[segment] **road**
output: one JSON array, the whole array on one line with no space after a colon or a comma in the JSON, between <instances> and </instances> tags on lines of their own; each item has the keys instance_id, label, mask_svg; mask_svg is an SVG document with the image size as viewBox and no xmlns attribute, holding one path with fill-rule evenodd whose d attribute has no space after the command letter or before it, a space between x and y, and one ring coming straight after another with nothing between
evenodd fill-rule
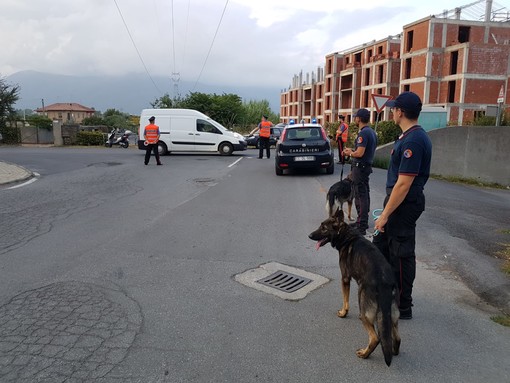
<instances>
[{"instance_id":1,"label":"road","mask_svg":"<svg viewBox=\"0 0 510 383\"><path fill-rule=\"evenodd\" d=\"M5 382L259 382L284 381L303 382L405 382L510 382L510 331L489 319L505 305L494 298L494 289L508 295L508 281L498 270L499 262L490 255L494 248L486 245L505 240L504 228L508 229L509 191L489 190L431 180L427 186L427 210L418 223L418 263L413 320L399 322L403 347L388 369L379 347L367 361L356 358L355 350L366 345L367 337L358 318L354 288L351 314L343 320L334 315L340 304L338 257L330 246L317 251L307 236L324 218L325 191L340 175L299 174L275 177L273 160L258 160L254 149L229 157L210 155L176 155L163 157L164 166L143 166L143 153L134 149L0 148L0 159L20 164L42 175L36 182L21 188L0 190L0 381ZM240 284L235 277L269 262L276 262L327 278L329 282L294 302ZM373 208L383 199L384 171L375 170L371 181Z\"/></svg>"}]
</instances>

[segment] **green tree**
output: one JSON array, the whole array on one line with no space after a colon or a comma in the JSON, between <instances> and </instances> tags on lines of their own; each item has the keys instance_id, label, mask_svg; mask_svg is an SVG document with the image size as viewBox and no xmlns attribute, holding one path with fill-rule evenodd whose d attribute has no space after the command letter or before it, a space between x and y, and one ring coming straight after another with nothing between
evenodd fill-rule
<instances>
[{"instance_id":1,"label":"green tree","mask_svg":"<svg viewBox=\"0 0 510 383\"><path fill-rule=\"evenodd\" d=\"M267 115L271 121L275 124L279 121L279 116L273 113L270 107L268 100L264 100L260 101L251 100L243 104L245 111L244 115L244 119L241 123L245 126L250 126L257 125L260 121L262 115Z\"/></svg>"},{"instance_id":2,"label":"green tree","mask_svg":"<svg viewBox=\"0 0 510 383\"><path fill-rule=\"evenodd\" d=\"M16 113L15 112L14 105L19 99L19 85L9 85L4 79L0 77L0 132L4 130L6 126L7 121L14 121Z\"/></svg>"},{"instance_id":3,"label":"green tree","mask_svg":"<svg viewBox=\"0 0 510 383\"><path fill-rule=\"evenodd\" d=\"M46 116L37 114L35 114L28 117L27 116L27 121L28 121L30 125L41 129L52 130L53 127L52 120Z\"/></svg>"},{"instance_id":4,"label":"green tree","mask_svg":"<svg viewBox=\"0 0 510 383\"><path fill-rule=\"evenodd\" d=\"M168 93L165 93L165 94L157 99L153 102L149 104L154 108L163 109L167 109L172 108L174 103L173 102Z\"/></svg>"},{"instance_id":5,"label":"green tree","mask_svg":"<svg viewBox=\"0 0 510 383\"><path fill-rule=\"evenodd\" d=\"M95 116L88 117L84 119L83 118L82 125L96 126L99 125L106 125L105 121L104 120L101 116L93 115Z\"/></svg>"},{"instance_id":6,"label":"green tree","mask_svg":"<svg viewBox=\"0 0 510 383\"><path fill-rule=\"evenodd\" d=\"M135 126L133 123L129 114L123 113L115 109L107 109L103 116L103 124L108 126L112 128L121 129L126 129L133 130Z\"/></svg>"}]
</instances>

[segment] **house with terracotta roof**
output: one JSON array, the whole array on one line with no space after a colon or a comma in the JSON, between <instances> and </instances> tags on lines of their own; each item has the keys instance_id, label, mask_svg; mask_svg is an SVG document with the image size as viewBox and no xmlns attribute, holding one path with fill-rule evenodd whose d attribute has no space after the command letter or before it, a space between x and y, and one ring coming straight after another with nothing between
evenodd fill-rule
<instances>
[{"instance_id":1,"label":"house with terracotta roof","mask_svg":"<svg viewBox=\"0 0 510 383\"><path fill-rule=\"evenodd\" d=\"M65 124L80 124L85 118L94 116L96 112L94 108L89 108L77 103L55 103L53 104L36 109L35 112L41 115L45 115L52 120L57 120Z\"/></svg>"}]
</instances>

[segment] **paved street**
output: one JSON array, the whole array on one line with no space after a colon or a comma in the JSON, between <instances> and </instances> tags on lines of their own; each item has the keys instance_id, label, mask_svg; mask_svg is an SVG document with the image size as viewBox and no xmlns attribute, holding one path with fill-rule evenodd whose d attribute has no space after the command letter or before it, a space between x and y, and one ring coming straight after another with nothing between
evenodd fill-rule
<instances>
[{"instance_id":1,"label":"paved street","mask_svg":"<svg viewBox=\"0 0 510 383\"><path fill-rule=\"evenodd\" d=\"M19 157L22 166L39 175L35 182L15 189L1 188L0 231L0 382L247 382L270 381L316 382L357 382L378 381L449 382L510 381L510 332L490 319L501 312L472 291L463 281L449 258L463 264L467 277L472 256L484 260L474 264L485 271L498 269L466 238L449 236L450 230L467 230L469 226L454 223L476 213L478 227L492 232L491 223L481 216L488 210L494 220L504 219L505 211L492 213L492 203L479 210L466 211L461 202L472 197L469 188L451 188L431 179L427 211L419 221L418 264L413 321L400 321L402 348L389 369L385 364L379 347L367 361L356 358L355 350L366 345L367 337L357 316L356 289L353 285L351 314L343 320L334 315L340 304L338 256L328 245L318 251L307 236L324 217L325 191L340 175L299 174L275 177L273 160L257 160L252 150L233 157L176 155L163 157L164 166L144 166L142 152L100 149L75 150L46 148L0 151L0 161L11 163ZM238 283L238 275L254 272L269 261L327 279L325 284L294 301ZM372 177L372 202L382 201L384 172L376 170ZM488 192L495 205L508 201L507 191ZM490 281L504 293L506 280L492 275ZM448 204L455 215L444 214L442 204ZM476 190L476 198L485 196L486 191Z\"/></svg>"}]
</instances>

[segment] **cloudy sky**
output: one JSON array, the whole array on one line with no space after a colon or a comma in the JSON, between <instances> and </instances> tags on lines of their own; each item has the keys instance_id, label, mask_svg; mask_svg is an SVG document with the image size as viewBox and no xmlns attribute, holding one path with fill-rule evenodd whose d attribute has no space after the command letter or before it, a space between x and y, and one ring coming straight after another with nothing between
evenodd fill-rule
<instances>
[{"instance_id":1,"label":"cloudy sky","mask_svg":"<svg viewBox=\"0 0 510 383\"><path fill-rule=\"evenodd\" d=\"M341 51L372 40L377 40L400 33L404 24L471 2L467 0L457 2L433 0L414 2L406 0L366 0L354 2L327 0L74 0L0 0L0 76L4 77L23 70L29 70L70 75L116 75L130 73L145 73L149 82L152 76L164 76L178 78L198 84L258 85L288 88L295 73L313 71L324 64L324 56L329 53Z\"/></svg>"}]
</instances>

